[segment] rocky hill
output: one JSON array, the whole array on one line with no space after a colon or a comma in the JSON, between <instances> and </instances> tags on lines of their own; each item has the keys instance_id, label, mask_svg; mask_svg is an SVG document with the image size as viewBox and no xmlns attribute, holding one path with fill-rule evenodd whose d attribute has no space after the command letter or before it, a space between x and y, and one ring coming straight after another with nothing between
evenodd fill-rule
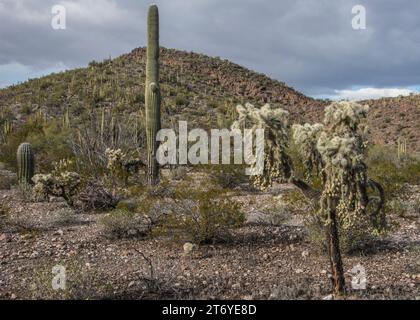
<instances>
[{"instance_id":1,"label":"rocky hill","mask_svg":"<svg viewBox=\"0 0 420 320\"><path fill-rule=\"evenodd\" d=\"M290 111L294 120L300 122L310 122L319 121L328 102L309 98L283 83L225 60L194 53L161 48L161 84L163 99L163 117L164 125L168 125L176 118L190 121L205 128L217 126L224 127L235 117L234 107L238 103L250 102L259 106L267 102L284 108ZM0 120L2 125L12 122L16 127L30 116L40 111L49 118L63 117L67 109L74 125L80 122L93 112L104 109L121 118L128 117L141 111L144 104L144 88L146 52L145 48L138 48L128 54L101 62L92 61L87 68L82 68L54 74L0 90ZM408 149L420 151L420 96L403 97L366 101L373 108L369 118L373 137L376 142L393 144L400 137L407 139Z\"/></svg>"}]
</instances>

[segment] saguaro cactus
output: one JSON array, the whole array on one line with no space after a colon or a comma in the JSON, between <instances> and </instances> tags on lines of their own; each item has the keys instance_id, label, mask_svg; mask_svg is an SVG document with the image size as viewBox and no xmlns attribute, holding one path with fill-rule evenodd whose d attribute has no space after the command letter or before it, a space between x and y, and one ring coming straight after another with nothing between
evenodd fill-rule
<instances>
[{"instance_id":1,"label":"saguaro cactus","mask_svg":"<svg viewBox=\"0 0 420 320\"><path fill-rule=\"evenodd\" d=\"M31 144L27 143L23 143L18 147L17 154L18 178L20 185L26 187L32 184L32 178L34 174L34 156Z\"/></svg>"},{"instance_id":2,"label":"saguaro cactus","mask_svg":"<svg viewBox=\"0 0 420 320\"><path fill-rule=\"evenodd\" d=\"M152 5L149 9L148 16L148 35L147 58L146 74L145 93L146 119L146 123L148 163L148 181L150 185L158 183L159 177L158 165L156 157L156 152L158 148L158 144L156 140L157 133L160 129L161 124L160 119L160 105L161 101L159 83L159 20L158 9L156 5Z\"/></svg>"}]
</instances>

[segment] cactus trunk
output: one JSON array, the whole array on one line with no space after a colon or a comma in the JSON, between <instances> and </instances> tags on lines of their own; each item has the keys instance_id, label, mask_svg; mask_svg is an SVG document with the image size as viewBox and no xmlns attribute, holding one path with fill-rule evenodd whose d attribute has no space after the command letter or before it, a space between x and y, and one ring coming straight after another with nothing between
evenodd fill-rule
<instances>
[{"instance_id":1,"label":"cactus trunk","mask_svg":"<svg viewBox=\"0 0 420 320\"><path fill-rule=\"evenodd\" d=\"M18 177L19 183L21 186L26 188L32 184L32 178L34 174L34 156L32 148L29 143L23 143L18 147L17 154Z\"/></svg>"},{"instance_id":2,"label":"cactus trunk","mask_svg":"<svg viewBox=\"0 0 420 320\"><path fill-rule=\"evenodd\" d=\"M329 196L327 199L327 209L330 220L327 226L326 230L326 234L329 257L330 261L331 275L331 279L333 287L333 292L337 295L344 295L346 291L345 288L345 280L342 260L341 255L339 242L339 238L336 215L336 201Z\"/></svg>"},{"instance_id":3,"label":"cactus trunk","mask_svg":"<svg viewBox=\"0 0 420 320\"><path fill-rule=\"evenodd\" d=\"M148 35L147 58L146 74L145 93L146 119L147 148L148 162L148 181L149 185L157 184L159 180L159 169L156 157L156 152L158 148L158 143L156 140L157 133L160 129L161 124L160 119L160 103L161 101L159 83L159 20L158 9L156 5L152 5L149 9L148 18Z\"/></svg>"}]
</instances>

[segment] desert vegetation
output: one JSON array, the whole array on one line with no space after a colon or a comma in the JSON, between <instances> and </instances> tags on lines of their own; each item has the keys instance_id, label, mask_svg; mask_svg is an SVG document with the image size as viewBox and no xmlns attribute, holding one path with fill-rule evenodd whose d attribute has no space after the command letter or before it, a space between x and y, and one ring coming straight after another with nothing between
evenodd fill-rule
<instances>
[{"instance_id":1,"label":"desert vegetation","mask_svg":"<svg viewBox=\"0 0 420 320\"><path fill-rule=\"evenodd\" d=\"M370 126L377 121L377 102L330 102L310 99L282 84L223 60L159 47L159 20L157 7L153 5L148 14L148 49L136 49L131 54L99 62L92 61L88 67L32 80L0 91L0 190L0 298L73 299L206 299L227 298L250 299L419 299L420 272L418 223L420 216L420 163L416 142L405 134L378 142L379 128L372 134ZM159 145L155 138L160 128L176 128L180 119L208 131L213 128L263 130L265 139L263 173L247 177L244 165L159 165L156 156ZM58 265L66 266L70 285L64 290L53 290L51 269ZM367 271L367 289L357 290L352 287L351 268L362 264Z\"/></svg>"}]
</instances>

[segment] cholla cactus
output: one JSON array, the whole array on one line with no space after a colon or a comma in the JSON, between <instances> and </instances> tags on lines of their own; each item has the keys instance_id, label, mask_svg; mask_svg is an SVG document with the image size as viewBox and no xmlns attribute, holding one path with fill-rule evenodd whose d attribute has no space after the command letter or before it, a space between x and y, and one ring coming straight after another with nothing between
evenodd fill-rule
<instances>
[{"instance_id":1,"label":"cholla cactus","mask_svg":"<svg viewBox=\"0 0 420 320\"><path fill-rule=\"evenodd\" d=\"M324 124L330 130L328 131L333 132L336 134L355 134L364 126L360 126L363 119L365 119L369 110L369 105L362 105L355 102L345 101L341 101L339 102L335 102L330 105L325 109Z\"/></svg>"},{"instance_id":2,"label":"cholla cactus","mask_svg":"<svg viewBox=\"0 0 420 320\"><path fill-rule=\"evenodd\" d=\"M33 190L35 196L41 199L48 199L49 196L63 197L70 206L73 206L74 202L74 199L78 192L81 183L81 179L79 174L75 172L70 172L66 171L58 174L38 174L33 177L33 181L35 185Z\"/></svg>"},{"instance_id":3,"label":"cholla cactus","mask_svg":"<svg viewBox=\"0 0 420 320\"><path fill-rule=\"evenodd\" d=\"M320 136L317 144L317 148L322 157L324 164L325 182L324 195L330 197L338 198L338 214L344 229L352 227L355 222L367 216L365 213L368 202L367 189L368 185L367 168L364 162L364 154L367 143L363 138L364 128L360 126L361 122L367 115L368 107L352 102L339 102L333 104L326 108L324 123L325 123L326 129Z\"/></svg>"},{"instance_id":4,"label":"cholla cactus","mask_svg":"<svg viewBox=\"0 0 420 320\"><path fill-rule=\"evenodd\" d=\"M318 123L313 125L309 124L300 125L296 124L292 126L293 138L294 141L299 147L298 151L302 157L304 166L305 166L307 178L309 178L314 170L318 173L322 170L322 159L320 154L317 148L317 142L321 132L325 127L321 124Z\"/></svg>"},{"instance_id":5,"label":"cholla cactus","mask_svg":"<svg viewBox=\"0 0 420 320\"><path fill-rule=\"evenodd\" d=\"M119 170L123 167L123 163L126 157L126 155L121 151L123 150L119 149L113 150L115 149L106 148L105 153L107 160L107 168L111 171Z\"/></svg>"},{"instance_id":6,"label":"cholla cactus","mask_svg":"<svg viewBox=\"0 0 420 320\"><path fill-rule=\"evenodd\" d=\"M299 146L301 154L305 160L307 169L311 170L315 167L322 172L323 188L322 195L299 179L295 178L291 159L286 152L288 144L288 112L281 109L271 109L269 104L258 110L250 104L236 107L240 118L232 125L234 129L250 126L254 129L261 128L265 129L266 147L266 157L264 167L264 174L256 179L256 185L265 188L274 180L282 176L299 188L306 196L320 201L320 213L324 218L327 234L327 241L331 265L332 279L335 293L345 293L345 283L339 243L339 228L344 231L356 228L362 229L371 224L369 219L376 218L383 205L384 198L382 186L367 177L367 167L364 162L364 155L367 145L365 137L367 129L362 122L367 116L369 107L353 102L342 101L333 103L325 109L325 116L323 124L293 126L293 138ZM367 212L369 198L367 194L368 186L379 191L380 201L377 210L368 216Z\"/></svg>"},{"instance_id":7,"label":"cholla cactus","mask_svg":"<svg viewBox=\"0 0 420 320\"><path fill-rule=\"evenodd\" d=\"M255 108L252 104L247 103L245 106L239 105L236 108L240 118L232 124L232 129L237 129L249 127L254 131L257 129L264 129L265 139L265 153L264 170L263 175L253 176L253 185L261 189L264 189L271 185L274 180L284 177L288 178L292 170L291 158L285 153L288 146L288 131L289 125L288 121L289 113L281 108L273 109L268 103L260 109Z\"/></svg>"},{"instance_id":8,"label":"cholla cactus","mask_svg":"<svg viewBox=\"0 0 420 320\"><path fill-rule=\"evenodd\" d=\"M366 129L361 123L367 117L368 107L354 102L343 101L334 103L326 108L324 122L325 129L321 134L317 143L317 149L322 157L323 167L324 188L320 202L320 214L324 217L327 230L327 240L331 265L332 279L335 293L345 293L345 283L339 243L339 229L348 232L357 225L366 227L369 223L366 212L369 199L367 193L369 182L367 175L367 167L364 162L364 154L367 143L364 138L364 133Z\"/></svg>"}]
</instances>

